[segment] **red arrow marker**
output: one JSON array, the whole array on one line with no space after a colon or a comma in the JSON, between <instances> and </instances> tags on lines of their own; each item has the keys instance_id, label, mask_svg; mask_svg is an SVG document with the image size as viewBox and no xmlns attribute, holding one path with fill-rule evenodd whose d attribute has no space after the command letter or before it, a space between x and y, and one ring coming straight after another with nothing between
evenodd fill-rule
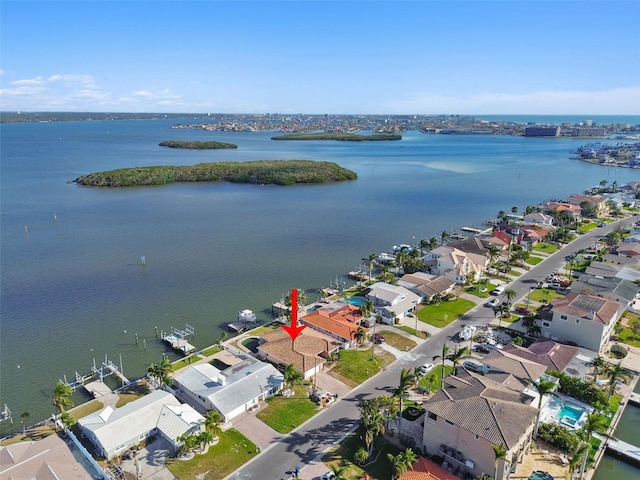
<instances>
[{"instance_id":1,"label":"red arrow marker","mask_svg":"<svg viewBox=\"0 0 640 480\"><path fill-rule=\"evenodd\" d=\"M297 326L297 310L298 312L297 303L297 289L292 289L291 294L291 307L292 311L291 322L291 326L283 325L282 324L282 328L285 329L294 341L304 328L306 328L306 325Z\"/></svg>"}]
</instances>

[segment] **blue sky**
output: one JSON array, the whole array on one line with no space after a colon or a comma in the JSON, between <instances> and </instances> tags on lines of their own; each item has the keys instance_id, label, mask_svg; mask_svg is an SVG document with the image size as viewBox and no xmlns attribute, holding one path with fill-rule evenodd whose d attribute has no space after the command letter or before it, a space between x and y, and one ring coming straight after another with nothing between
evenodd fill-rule
<instances>
[{"instance_id":1,"label":"blue sky","mask_svg":"<svg viewBox=\"0 0 640 480\"><path fill-rule=\"evenodd\" d=\"M1 1L0 6L0 110L65 111L279 113L497 114L640 114L640 1L541 1L338 1L108 1Z\"/></svg>"}]
</instances>

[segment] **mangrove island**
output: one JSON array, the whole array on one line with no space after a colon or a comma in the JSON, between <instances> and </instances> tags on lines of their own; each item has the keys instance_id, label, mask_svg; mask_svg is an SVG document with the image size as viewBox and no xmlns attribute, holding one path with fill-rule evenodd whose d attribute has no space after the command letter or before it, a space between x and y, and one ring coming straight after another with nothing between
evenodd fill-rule
<instances>
[{"instance_id":1,"label":"mangrove island","mask_svg":"<svg viewBox=\"0 0 640 480\"><path fill-rule=\"evenodd\" d=\"M212 141L188 141L170 140L168 141L164 141L159 144L159 146L166 147L184 149L233 149L237 148L237 145L229 143L220 142Z\"/></svg>"},{"instance_id":2,"label":"mangrove island","mask_svg":"<svg viewBox=\"0 0 640 480\"><path fill-rule=\"evenodd\" d=\"M403 136L395 134L384 134L362 135L350 133L344 133L340 132L334 133L328 133L322 132L320 133L297 133L271 137L272 140L326 140L349 141L376 141L401 140Z\"/></svg>"},{"instance_id":3,"label":"mangrove island","mask_svg":"<svg viewBox=\"0 0 640 480\"><path fill-rule=\"evenodd\" d=\"M115 187L162 185L178 182L200 182L223 181L238 183L285 185L337 182L357 179L357 174L332 162L301 160L262 160L264 161L203 163L191 166L157 166L126 168L89 174L76 178L73 182L86 186Z\"/></svg>"}]
</instances>

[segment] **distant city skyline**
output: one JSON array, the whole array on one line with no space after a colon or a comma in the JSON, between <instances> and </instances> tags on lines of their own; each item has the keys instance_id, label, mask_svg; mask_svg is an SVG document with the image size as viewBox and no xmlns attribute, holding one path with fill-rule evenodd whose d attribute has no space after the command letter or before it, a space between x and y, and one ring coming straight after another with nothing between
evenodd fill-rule
<instances>
[{"instance_id":1,"label":"distant city skyline","mask_svg":"<svg viewBox=\"0 0 640 480\"><path fill-rule=\"evenodd\" d=\"M640 115L640 59L637 21L640 16L640 1L481 1L227 1L27 1L2 0L1 8L0 110L106 112L373 114L425 114Z\"/></svg>"}]
</instances>

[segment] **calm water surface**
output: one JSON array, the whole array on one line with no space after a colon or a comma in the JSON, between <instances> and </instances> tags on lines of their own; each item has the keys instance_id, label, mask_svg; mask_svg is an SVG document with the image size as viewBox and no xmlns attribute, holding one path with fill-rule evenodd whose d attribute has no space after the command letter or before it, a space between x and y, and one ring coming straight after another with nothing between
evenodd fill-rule
<instances>
[{"instance_id":1,"label":"calm water surface","mask_svg":"<svg viewBox=\"0 0 640 480\"><path fill-rule=\"evenodd\" d=\"M409 131L399 142L271 142L272 132L234 134L168 129L174 121L118 121L1 125L1 182L0 405L6 403L17 418L26 410L34 421L52 414L51 393L58 378L89 372L94 359L99 363L107 355L131 377L141 376L151 362L159 362L164 352L175 358L155 337L155 327L164 330L189 324L195 327L194 345L201 349L217 341L225 325L235 320L238 309L252 309L262 321L269 319L270 305L293 287L306 289L311 300L317 299L316 290L359 266L361 258L401 243L411 243L496 216L498 212L582 191L604 179L622 184L640 178L638 171L600 167L569 159L570 151L586 142L577 140L479 136L431 136ZM283 187L215 183L120 189L86 188L67 183L82 174L129 166L192 164L209 160L306 159L334 161L359 173L358 181L331 185ZM158 147L159 142L170 139L215 140L237 143L235 151L185 151ZM12 430L4 421L2 432Z\"/></svg>"}]
</instances>

